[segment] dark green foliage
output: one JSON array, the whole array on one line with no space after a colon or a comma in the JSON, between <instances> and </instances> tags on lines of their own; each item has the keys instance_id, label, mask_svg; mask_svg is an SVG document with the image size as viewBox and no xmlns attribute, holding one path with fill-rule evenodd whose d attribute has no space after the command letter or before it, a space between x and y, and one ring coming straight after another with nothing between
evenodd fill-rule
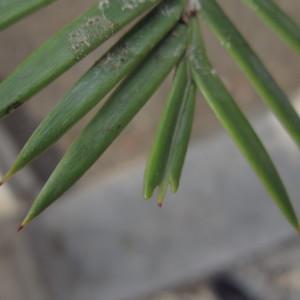
<instances>
[{"instance_id":1,"label":"dark green foliage","mask_svg":"<svg viewBox=\"0 0 300 300\"><path fill-rule=\"evenodd\" d=\"M145 173L144 184L144 197L149 198L158 186L158 204L162 205L168 186L175 192L178 188L190 137L195 110L195 92L197 87L221 123L225 127L268 191L279 208L293 227L299 230L299 224L285 187L270 157L260 140L209 62L200 30L200 24L196 19L203 19L248 78L260 96L281 122L298 146L300 145L300 121L299 116L284 93L246 40L223 11L216 0L101 0L78 18L63 28L30 56L9 76L0 85L0 117L4 117L85 56L134 19L143 15L140 21L87 72L64 97L41 123L24 147L11 168L4 177L2 183L57 141L70 128L117 86L115 91L67 151L36 199L20 228L27 224L73 185L105 151L154 93L171 70L176 64L176 70L171 91L162 114ZM300 53L300 26L288 16L271 0L242 0L292 48ZM49 0L0 0L0 31L22 17L53 1Z\"/></svg>"}]
</instances>

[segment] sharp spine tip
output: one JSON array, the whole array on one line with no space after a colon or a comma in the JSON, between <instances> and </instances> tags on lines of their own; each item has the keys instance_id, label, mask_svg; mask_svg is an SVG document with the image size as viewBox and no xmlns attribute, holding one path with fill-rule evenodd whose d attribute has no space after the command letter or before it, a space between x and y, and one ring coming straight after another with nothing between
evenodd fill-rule
<instances>
[{"instance_id":1,"label":"sharp spine tip","mask_svg":"<svg viewBox=\"0 0 300 300\"><path fill-rule=\"evenodd\" d=\"M4 176L0 181L0 187L10 180L10 178L13 176L8 173L5 175Z\"/></svg>"},{"instance_id":2,"label":"sharp spine tip","mask_svg":"<svg viewBox=\"0 0 300 300\"><path fill-rule=\"evenodd\" d=\"M31 220L28 216L27 216L19 226L17 230L17 232L19 232L23 230L29 223Z\"/></svg>"},{"instance_id":3,"label":"sharp spine tip","mask_svg":"<svg viewBox=\"0 0 300 300\"><path fill-rule=\"evenodd\" d=\"M23 230L25 226L26 225L22 224L18 226L20 227L17 228L17 232L19 232Z\"/></svg>"}]
</instances>

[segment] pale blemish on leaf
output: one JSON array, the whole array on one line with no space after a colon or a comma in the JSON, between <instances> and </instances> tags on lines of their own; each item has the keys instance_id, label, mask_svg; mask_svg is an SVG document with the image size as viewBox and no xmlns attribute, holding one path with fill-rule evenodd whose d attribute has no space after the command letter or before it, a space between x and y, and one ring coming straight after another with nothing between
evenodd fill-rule
<instances>
[{"instance_id":1,"label":"pale blemish on leaf","mask_svg":"<svg viewBox=\"0 0 300 300\"><path fill-rule=\"evenodd\" d=\"M99 10L103 11L102 10L106 7L109 7L110 3L110 0L100 0L98 6Z\"/></svg>"},{"instance_id":2,"label":"pale blemish on leaf","mask_svg":"<svg viewBox=\"0 0 300 300\"><path fill-rule=\"evenodd\" d=\"M114 28L114 23L107 18L103 13L102 15L91 17L87 19L85 23L75 30L69 34L69 41L71 48L75 55L76 59L80 60L93 45L97 43L97 40L106 34L110 34Z\"/></svg>"},{"instance_id":3,"label":"pale blemish on leaf","mask_svg":"<svg viewBox=\"0 0 300 300\"><path fill-rule=\"evenodd\" d=\"M121 67L121 66L128 57L129 50L128 49L126 45L123 45L119 47L112 52L108 52L105 57L104 64L104 66L110 69L117 69Z\"/></svg>"},{"instance_id":4,"label":"pale blemish on leaf","mask_svg":"<svg viewBox=\"0 0 300 300\"><path fill-rule=\"evenodd\" d=\"M130 10L134 9L139 6L139 5L144 3L150 0L121 0L122 4L121 9L124 10Z\"/></svg>"}]
</instances>

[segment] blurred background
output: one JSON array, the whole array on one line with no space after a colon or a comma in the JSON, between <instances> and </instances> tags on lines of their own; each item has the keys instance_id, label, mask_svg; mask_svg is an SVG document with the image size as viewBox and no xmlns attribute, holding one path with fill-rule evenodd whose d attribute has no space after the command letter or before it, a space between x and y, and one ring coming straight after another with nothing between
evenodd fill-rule
<instances>
[{"instance_id":1,"label":"blurred background","mask_svg":"<svg viewBox=\"0 0 300 300\"><path fill-rule=\"evenodd\" d=\"M10 184L0 189L0 299L8 300L79 299L121 299L173 300L177 299L222 300L255 300L260 299L281 300L300 299L300 243L297 236L283 219L246 163L218 123L200 95L198 103L192 139L179 193L168 197L165 207L160 210L153 201L145 202L142 197L142 179L144 167L170 84L167 79L160 89L111 147L78 184L27 229L18 235L15 229L33 199L69 145L92 115L89 115L44 155L19 174ZM300 213L300 152L265 107L235 64L204 26L209 55L232 94L249 117L270 151ZM0 173L5 172L38 123L64 94L108 47L115 42L115 37L63 75L0 124ZM62 26L88 8L94 1L60 0L0 33L0 80L4 79L22 60ZM222 1L222 6L247 38L281 86L287 93L300 111L300 60L294 52L281 43L275 35L248 9L238 0ZM298 22L300 13L300 2L296 0L276 0L281 7Z\"/></svg>"}]
</instances>

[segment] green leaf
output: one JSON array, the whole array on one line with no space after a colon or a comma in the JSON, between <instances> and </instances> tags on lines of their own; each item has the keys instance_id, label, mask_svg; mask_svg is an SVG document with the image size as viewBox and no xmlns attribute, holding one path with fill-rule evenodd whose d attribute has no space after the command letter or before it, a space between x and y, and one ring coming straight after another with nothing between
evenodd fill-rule
<instances>
[{"instance_id":1,"label":"green leaf","mask_svg":"<svg viewBox=\"0 0 300 300\"><path fill-rule=\"evenodd\" d=\"M52 174L33 204L20 229L38 215L76 182L103 153L116 138L143 106L160 85L164 79L181 57L187 46L187 33L186 26L179 24L150 56L133 74L122 83L70 147Z\"/></svg>"},{"instance_id":2,"label":"green leaf","mask_svg":"<svg viewBox=\"0 0 300 300\"><path fill-rule=\"evenodd\" d=\"M300 26L277 5L274 1L270 0L243 0L243 2L253 9L256 15L260 16L262 20L274 30L281 38L285 42L292 48L300 54Z\"/></svg>"},{"instance_id":3,"label":"green leaf","mask_svg":"<svg viewBox=\"0 0 300 300\"><path fill-rule=\"evenodd\" d=\"M232 137L269 192L272 196L275 202L292 226L299 230L299 225L298 220L286 190L274 165L266 150L249 123L232 98L212 67L207 57L198 23L195 17L192 21L192 28L193 32L192 39L192 45L189 51L189 55L192 69L193 77L197 86L221 123Z\"/></svg>"},{"instance_id":4,"label":"green leaf","mask_svg":"<svg viewBox=\"0 0 300 300\"><path fill-rule=\"evenodd\" d=\"M144 179L144 198L149 199L152 195L154 190L160 183L163 177L170 150L173 134L175 130L177 118L180 110L181 104L183 102L185 90L188 81L187 66L185 60L183 59L176 70L175 76L172 84L172 88L165 107L161 117L159 125L147 165L145 170Z\"/></svg>"},{"instance_id":5,"label":"green leaf","mask_svg":"<svg viewBox=\"0 0 300 300\"><path fill-rule=\"evenodd\" d=\"M195 110L195 95L196 89L193 83L188 87L186 94L178 119L177 124L176 130L174 135L171 148L171 152L168 164L168 168L169 172L168 179L172 187L173 192L176 192L178 189L182 171L190 138L194 118Z\"/></svg>"},{"instance_id":6,"label":"green leaf","mask_svg":"<svg viewBox=\"0 0 300 300\"><path fill-rule=\"evenodd\" d=\"M3 180L5 181L60 138L70 127L78 121L102 99L121 79L129 74L136 66L142 62L149 53L157 44L172 28L180 18L184 7L184 1L180 0L168 0L160 5L143 20L132 29L85 74L55 107L34 132L21 151L13 165L6 175ZM168 15L164 14L167 9Z\"/></svg>"},{"instance_id":7,"label":"green leaf","mask_svg":"<svg viewBox=\"0 0 300 300\"><path fill-rule=\"evenodd\" d=\"M23 17L35 11L44 6L48 5L56 0L0 0L0 31L4 29L17 21Z\"/></svg>"},{"instance_id":8,"label":"green leaf","mask_svg":"<svg viewBox=\"0 0 300 300\"><path fill-rule=\"evenodd\" d=\"M82 15L61 30L30 56L5 80L0 85L0 118L6 115L20 105L37 92L97 47L103 42L135 18L158 4L161 0L153 0L149 1L136 1L135 5L126 5L126 2L112 1L101 1L92 7Z\"/></svg>"},{"instance_id":9,"label":"green leaf","mask_svg":"<svg viewBox=\"0 0 300 300\"><path fill-rule=\"evenodd\" d=\"M297 144L300 147L300 119L298 114L290 103L288 98L275 81L261 61L250 47L247 42L229 19L224 13L215 0L201 0L202 8L201 12L222 44L228 51L239 65L254 87L264 101L269 106Z\"/></svg>"},{"instance_id":10,"label":"green leaf","mask_svg":"<svg viewBox=\"0 0 300 300\"><path fill-rule=\"evenodd\" d=\"M162 206L169 184L170 184L174 193L178 190L181 175L185 159L191 132L194 117L195 107L195 92L196 90L194 85L190 80L185 90L184 100L183 100L177 120L176 128L173 137L169 155L167 163L164 172L164 177L160 183L157 201L159 206Z\"/></svg>"},{"instance_id":11,"label":"green leaf","mask_svg":"<svg viewBox=\"0 0 300 300\"><path fill-rule=\"evenodd\" d=\"M167 190L169 183L172 187L174 193L177 191L189 141L193 120L195 104L195 88L191 81L190 75L188 71L186 59L183 57L176 70L175 76L172 84L172 88L163 112L161 116L159 125L152 148L150 156L145 170L144 181L144 196L147 200L152 196L156 187L159 186L157 201L158 205L162 206Z\"/></svg>"}]
</instances>

